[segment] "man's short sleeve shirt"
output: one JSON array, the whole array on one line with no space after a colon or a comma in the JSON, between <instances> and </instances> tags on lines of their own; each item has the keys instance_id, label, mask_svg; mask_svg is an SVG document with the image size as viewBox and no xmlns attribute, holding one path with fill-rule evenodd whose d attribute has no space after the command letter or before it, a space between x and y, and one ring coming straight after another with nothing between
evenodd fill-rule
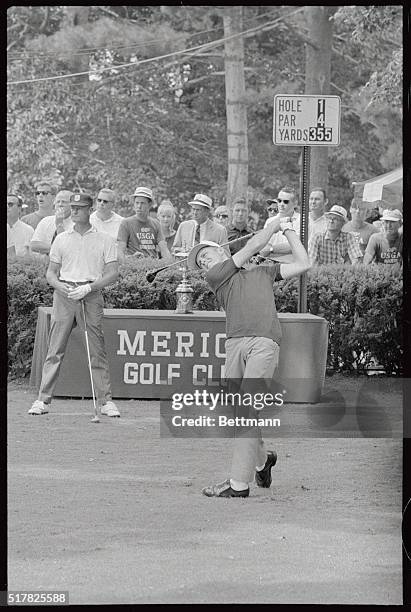
<instances>
[{"instance_id":1,"label":"man's short sleeve shirt","mask_svg":"<svg viewBox=\"0 0 411 612\"><path fill-rule=\"evenodd\" d=\"M82 235L73 229L58 234L52 244L49 257L51 262L60 264L60 279L75 282L84 282L98 280L102 276L106 264L117 261L117 245L113 238L105 233L99 232L93 227Z\"/></svg>"},{"instance_id":2,"label":"man's short sleeve shirt","mask_svg":"<svg viewBox=\"0 0 411 612\"><path fill-rule=\"evenodd\" d=\"M366 253L372 256L375 263L391 264L402 263L402 235L398 236L394 243L390 245L384 233L378 232L370 237L366 251Z\"/></svg>"},{"instance_id":3,"label":"man's short sleeve shirt","mask_svg":"<svg viewBox=\"0 0 411 612\"><path fill-rule=\"evenodd\" d=\"M226 330L227 338L248 336L255 337L268 337L279 344L281 339L281 329L276 310L273 289L273 282L281 280L280 265L268 266L263 265L247 270L237 268L232 258L213 266L207 273L207 280L216 295L218 301L226 312Z\"/></svg>"},{"instance_id":4,"label":"man's short sleeve shirt","mask_svg":"<svg viewBox=\"0 0 411 612\"><path fill-rule=\"evenodd\" d=\"M117 240L120 242L125 242L128 255L140 252L146 257L159 258L157 246L161 241L165 240L159 221L149 216L144 222L138 220L136 216L123 219L119 227Z\"/></svg>"}]
</instances>

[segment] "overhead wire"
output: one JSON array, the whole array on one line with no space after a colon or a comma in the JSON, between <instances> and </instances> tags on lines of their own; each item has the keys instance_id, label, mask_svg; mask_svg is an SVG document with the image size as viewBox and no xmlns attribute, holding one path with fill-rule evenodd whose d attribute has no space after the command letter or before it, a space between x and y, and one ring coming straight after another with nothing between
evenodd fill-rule
<instances>
[{"instance_id":1,"label":"overhead wire","mask_svg":"<svg viewBox=\"0 0 411 612\"><path fill-rule=\"evenodd\" d=\"M164 42L164 38L159 38L157 39L152 39L146 42L142 43L137 42L124 45L113 45L107 44L95 47L85 47L78 51L72 50L48 51L38 51L32 50L16 51L8 55L8 60L19 60L25 57L37 57L69 55L73 56L84 55L89 55L93 52L96 52L107 49L113 51L130 48L144 47ZM223 28L223 26L192 33L186 37L190 38L210 33ZM266 17L272 13L268 12L245 20L245 23ZM18 57L19 54L22 57Z\"/></svg>"},{"instance_id":2,"label":"overhead wire","mask_svg":"<svg viewBox=\"0 0 411 612\"><path fill-rule=\"evenodd\" d=\"M105 67L100 67L95 70L90 70L74 73L70 73L62 75L57 75L46 77L40 77L32 79L25 79L14 81L8 81L6 85L16 85L28 83L41 82L81 76L109 71L116 70L132 66L138 66L152 62L157 61L175 56L182 55L203 49L219 46L225 42L225 41L269 29L284 19L302 11L305 7L301 7L268 23L262 24L227 37L223 37L219 39L191 47L154 57Z\"/></svg>"}]
</instances>

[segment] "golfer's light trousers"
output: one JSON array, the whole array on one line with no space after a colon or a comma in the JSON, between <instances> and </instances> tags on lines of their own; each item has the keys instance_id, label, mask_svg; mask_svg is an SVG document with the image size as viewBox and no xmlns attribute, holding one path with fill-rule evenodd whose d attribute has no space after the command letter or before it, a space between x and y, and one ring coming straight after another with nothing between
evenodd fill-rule
<instances>
[{"instance_id":1,"label":"golfer's light trousers","mask_svg":"<svg viewBox=\"0 0 411 612\"><path fill-rule=\"evenodd\" d=\"M240 338L230 338L226 340L226 359L225 374L227 379L250 379L250 389L254 388L262 392L262 384L252 383L257 379L271 379L278 364L280 346L270 338L260 337L242 337ZM230 475L232 479L242 482L252 482L255 468L264 464L267 458L266 451L260 428L256 427L243 433L236 434ZM258 417L258 412L253 415Z\"/></svg>"},{"instance_id":2,"label":"golfer's light trousers","mask_svg":"<svg viewBox=\"0 0 411 612\"><path fill-rule=\"evenodd\" d=\"M84 350L86 353L86 347L84 331L84 320L81 302L67 298L54 290L50 330L49 337L48 352L43 366L42 375L38 399L46 403L50 403L52 398L71 331L77 324L83 333ZM91 292L84 299L84 306L85 310L94 386L99 407L104 405L107 400L111 400L111 392L109 371L102 328L103 314L103 298L101 292ZM77 382L73 380L73 385Z\"/></svg>"}]
</instances>

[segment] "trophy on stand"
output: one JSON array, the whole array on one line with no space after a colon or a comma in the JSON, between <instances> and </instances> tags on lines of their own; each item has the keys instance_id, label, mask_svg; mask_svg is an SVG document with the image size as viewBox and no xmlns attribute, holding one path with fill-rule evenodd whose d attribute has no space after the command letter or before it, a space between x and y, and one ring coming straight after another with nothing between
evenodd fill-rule
<instances>
[{"instance_id":1,"label":"trophy on stand","mask_svg":"<svg viewBox=\"0 0 411 612\"><path fill-rule=\"evenodd\" d=\"M179 314L192 313L192 299L193 289L190 285L187 279L187 271L186 262L188 255L187 253L176 253L175 256L185 260L180 262L179 268L182 273L182 278L180 283L177 287L175 291L177 298L177 304L175 312Z\"/></svg>"}]
</instances>

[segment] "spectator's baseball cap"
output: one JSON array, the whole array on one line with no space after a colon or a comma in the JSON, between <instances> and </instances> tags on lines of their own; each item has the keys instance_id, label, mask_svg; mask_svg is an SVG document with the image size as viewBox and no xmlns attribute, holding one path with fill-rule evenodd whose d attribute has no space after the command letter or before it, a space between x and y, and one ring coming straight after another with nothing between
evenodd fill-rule
<instances>
[{"instance_id":1,"label":"spectator's baseball cap","mask_svg":"<svg viewBox=\"0 0 411 612\"><path fill-rule=\"evenodd\" d=\"M330 209L329 211L324 213L325 216L334 215L336 216L344 219L344 221L347 221L347 212L345 208L341 206L337 205L333 205Z\"/></svg>"},{"instance_id":2,"label":"spectator's baseball cap","mask_svg":"<svg viewBox=\"0 0 411 612\"><path fill-rule=\"evenodd\" d=\"M396 209L387 209L383 211L383 216L379 219L382 221L386 220L389 221L397 221L402 222L403 220L403 216L400 210Z\"/></svg>"},{"instance_id":3,"label":"spectator's baseball cap","mask_svg":"<svg viewBox=\"0 0 411 612\"><path fill-rule=\"evenodd\" d=\"M152 190L146 187L137 187L132 195L134 197L139 196L147 198L153 202L153 195Z\"/></svg>"},{"instance_id":4,"label":"spectator's baseball cap","mask_svg":"<svg viewBox=\"0 0 411 612\"><path fill-rule=\"evenodd\" d=\"M211 241L206 241L206 240L198 244L193 247L190 252L187 259L187 264L188 268L193 270L200 269L200 267L197 262L197 257L199 253L203 248L208 247L215 247L220 248L220 245L218 243Z\"/></svg>"},{"instance_id":5,"label":"spectator's baseball cap","mask_svg":"<svg viewBox=\"0 0 411 612\"><path fill-rule=\"evenodd\" d=\"M70 203L75 205L78 206L93 206L93 199L89 194L83 193L77 193L72 195L71 194Z\"/></svg>"},{"instance_id":6,"label":"spectator's baseball cap","mask_svg":"<svg viewBox=\"0 0 411 612\"><path fill-rule=\"evenodd\" d=\"M206 195L200 194L196 194L193 200L187 203L191 206L192 205L200 205L205 207L209 209L210 211L212 208L212 199Z\"/></svg>"}]
</instances>

